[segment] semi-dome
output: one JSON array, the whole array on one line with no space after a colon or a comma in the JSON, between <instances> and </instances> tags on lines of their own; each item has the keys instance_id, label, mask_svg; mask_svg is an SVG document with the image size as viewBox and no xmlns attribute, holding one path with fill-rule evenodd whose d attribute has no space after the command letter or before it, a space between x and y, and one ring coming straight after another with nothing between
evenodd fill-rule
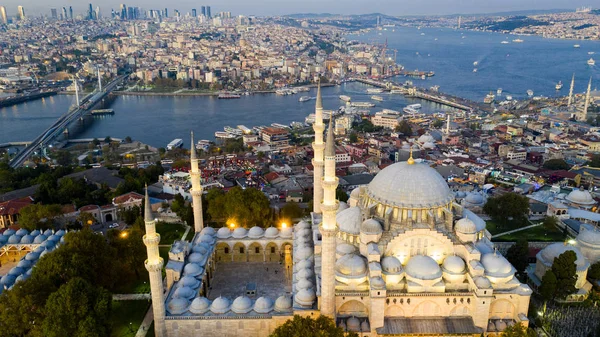
<instances>
[{"instance_id":1,"label":"semi-dome","mask_svg":"<svg viewBox=\"0 0 600 337\"><path fill-rule=\"evenodd\" d=\"M262 314L266 314L272 311L274 306L273 302L270 298L264 297L259 297L256 301L254 305L253 310L257 313Z\"/></svg>"},{"instance_id":2,"label":"semi-dome","mask_svg":"<svg viewBox=\"0 0 600 337\"><path fill-rule=\"evenodd\" d=\"M361 232L367 234L380 234L382 233L382 229L381 225L377 220L373 219L368 219L361 223Z\"/></svg>"},{"instance_id":3,"label":"semi-dome","mask_svg":"<svg viewBox=\"0 0 600 337\"><path fill-rule=\"evenodd\" d=\"M291 238L293 235L293 228L291 227L285 227L287 228L282 228L280 232L280 236L283 238Z\"/></svg>"},{"instance_id":4,"label":"semi-dome","mask_svg":"<svg viewBox=\"0 0 600 337\"><path fill-rule=\"evenodd\" d=\"M338 225L339 231L349 234L356 235L360 234L360 227L362 219L361 211L359 207L350 207L336 214L336 221Z\"/></svg>"},{"instance_id":5,"label":"semi-dome","mask_svg":"<svg viewBox=\"0 0 600 337\"><path fill-rule=\"evenodd\" d=\"M294 298L297 303L303 306L312 306L313 303L316 298L316 297L315 293L313 289L305 289L297 292Z\"/></svg>"},{"instance_id":6,"label":"semi-dome","mask_svg":"<svg viewBox=\"0 0 600 337\"><path fill-rule=\"evenodd\" d=\"M344 275L351 276L361 276L365 274L367 269L366 261L361 257L356 254L348 254L343 256L337 260L335 265L336 271Z\"/></svg>"},{"instance_id":7,"label":"semi-dome","mask_svg":"<svg viewBox=\"0 0 600 337\"><path fill-rule=\"evenodd\" d=\"M182 314L187 311L188 307L188 300L187 300L183 298L172 298L169 302L167 306L167 309L171 314L176 315Z\"/></svg>"},{"instance_id":8,"label":"semi-dome","mask_svg":"<svg viewBox=\"0 0 600 337\"><path fill-rule=\"evenodd\" d=\"M431 142L431 143L435 142L435 141L434 137L429 134L430 133L425 133L418 138L418 142L422 144Z\"/></svg>"},{"instance_id":9,"label":"semi-dome","mask_svg":"<svg viewBox=\"0 0 600 337\"><path fill-rule=\"evenodd\" d=\"M248 236L251 238L259 238L263 236L264 232L265 231L261 228L257 226L253 226L248 232Z\"/></svg>"},{"instance_id":10,"label":"semi-dome","mask_svg":"<svg viewBox=\"0 0 600 337\"><path fill-rule=\"evenodd\" d=\"M215 231L214 228L210 227L206 227L202 229L200 233L202 234L200 235L208 235L213 236L215 235Z\"/></svg>"},{"instance_id":11,"label":"semi-dome","mask_svg":"<svg viewBox=\"0 0 600 337\"><path fill-rule=\"evenodd\" d=\"M40 244L44 242L47 238L45 235L41 234L37 235L34 239L34 243L36 244Z\"/></svg>"},{"instance_id":12,"label":"semi-dome","mask_svg":"<svg viewBox=\"0 0 600 337\"><path fill-rule=\"evenodd\" d=\"M387 273L391 273L393 274L400 273L402 270L402 266L399 260L394 256L387 256L382 259L381 264L383 271Z\"/></svg>"},{"instance_id":13,"label":"semi-dome","mask_svg":"<svg viewBox=\"0 0 600 337\"><path fill-rule=\"evenodd\" d=\"M481 276L474 278L474 282L478 288L483 289L488 289L492 287L491 282L486 278Z\"/></svg>"},{"instance_id":14,"label":"semi-dome","mask_svg":"<svg viewBox=\"0 0 600 337\"><path fill-rule=\"evenodd\" d=\"M463 259L457 256L453 255L452 255L445 258L443 263L442 264L442 269L446 272L450 273L451 274L461 274L465 273L466 265Z\"/></svg>"},{"instance_id":15,"label":"semi-dome","mask_svg":"<svg viewBox=\"0 0 600 337\"><path fill-rule=\"evenodd\" d=\"M576 260L575 263L578 271L586 270L589 266L589 262L585 258L584 256L578 248L574 246L565 244L558 242L560 243L554 243L548 246L538 253L538 256L541 256L546 265L553 265L554 259L569 250L575 252L576 256Z\"/></svg>"},{"instance_id":16,"label":"semi-dome","mask_svg":"<svg viewBox=\"0 0 600 337\"><path fill-rule=\"evenodd\" d=\"M442 276L442 272L437 262L432 258L428 256L420 255L416 255L411 257L405 267L406 273L410 276L417 279L426 280L432 280L438 278Z\"/></svg>"},{"instance_id":17,"label":"semi-dome","mask_svg":"<svg viewBox=\"0 0 600 337\"><path fill-rule=\"evenodd\" d=\"M265 237L270 238L274 238L278 236L279 235L279 231L277 228L273 227L270 227L265 230Z\"/></svg>"},{"instance_id":18,"label":"semi-dome","mask_svg":"<svg viewBox=\"0 0 600 337\"><path fill-rule=\"evenodd\" d=\"M292 300L290 296L286 295L281 295L283 296L278 297L275 303L275 310L279 312L283 312L288 311L292 308Z\"/></svg>"},{"instance_id":19,"label":"semi-dome","mask_svg":"<svg viewBox=\"0 0 600 337\"><path fill-rule=\"evenodd\" d=\"M192 288L194 289L198 287L200 283L200 281L195 278L191 276L183 276L178 283L178 286L183 287L187 287Z\"/></svg>"},{"instance_id":20,"label":"semi-dome","mask_svg":"<svg viewBox=\"0 0 600 337\"><path fill-rule=\"evenodd\" d=\"M453 199L453 195L450 191L446 182L442 176L434 169L424 164L401 162L388 166L376 175L367 188L367 193L369 197L386 205L405 207L438 206L446 205Z\"/></svg>"},{"instance_id":21,"label":"semi-dome","mask_svg":"<svg viewBox=\"0 0 600 337\"><path fill-rule=\"evenodd\" d=\"M173 295L173 298L184 298L188 300L190 300L195 297L196 293L192 288L185 286L181 286L183 287L178 287L175 291Z\"/></svg>"},{"instance_id":22,"label":"semi-dome","mask_svg":"<svg viewBox=\"0 0 600 337\"><path fill-rule=\"evenodd\" d=\"M477 229L476 225L473 221L466 217L461 219L456 222L455 227L456 232L464 234L473 234L477 233Z\"/></svg>"},{"instance_id":23,"label":"semi-dome","mask_svg":"<svg viewBox=\"0 0 600 337\"><path fill-rule=\"evenodd\" d=\"M26 229L20 228L22 229L17 230L15 234L19 236L23 236L29 234L29 233Z\"/></svg>"},{"instance_id":24,"label":"semi-dome","mask_svg":"<svg viewBox=\"0 0 600 337\"><path fill-rule=\"evenodd\" d=\"M351 199L352 198L358 199L360 196L360 187L357 187L353 189L350 195Z\"/></svg>"},{"instance_id":25,"label":"semi-dome","mask_svg":"<svg viewBox=\"0 0 600 337\"><path fill-rule=\"evenodd\" d=\"M233 302L231 306L231 310L235 313L239 314L243 314L247 313L252 310L252 303L251 299L246 296L238 296Z\"/></svg>"},{"instance_id":26,"label":"semi-dome","mask_svg":"<svg viewBox=\"0 0 600 337\"><path fill-rule=\"evenodd\" d=\"M237 227L233 232L232 236L235 238L243 238L247 236L247 231L246 229L242 227Z\"/></svg>"},{"instance_id":27,"label":"semi-dome","mask_svg":"<svg viewBox=\"0 0 600 337\"><path fill-rule=\"evenodd\" d=\"M203 273L203 269L199 264L195 263L189 263L185 265L183 272L184 275L188 276L195 277Z\"/></svg>"},{"instance_id":28,"label":"semi-dome","mask_svg":"<svg viewBox=\"0 0 600 337\"><path fill-rule=\"evenodd\" d=\"M206 256L200 253L193 253L188 256L188 261L192 263L202 263Z\"/></svg>"},{"instance_id":29,"label":"semi-dome","mask_svg":"<svg viewBox=\"0 0 600 337\"><path fill-rule=\"evenodd\" d=\"M228 299L220 296L221 297L219 297L213 301L210 307L211 312L218 314L223 314L229 311L230 307L230 303Z\"/></svg>"},{"instance_id":30,"label":"semi-dome","mask_svg":"<svg viewBox=\"0 0 600 337\"><path fill-rule=\"evenodd\" d=\"M225 227L221 227L217 232L217 237L223 239L228 238L231 236L231 232L229 228Z\"/></svg>"},{"instance_id":31,"label":"semi-dome","mask_svg":"<svg viewBox=\"0 0 600 337\"><path fill-rule=\"evenodd\" d=\"M511 275L515 273L514 267L503 256L495 252L491 253L483 254L480 261L483 266L485 270L485 274L490 276L497 277L506 277Z\"/></svg>"},{"instance_id":32,"label":"semi-dome","mask_svg":"<svg viewBox=\"0 0 600 337\"><path fill-rule=\"evenodd\" d=\"M565 199L570 202L582 205L592 205L596 203L589 191L582 189L575 189L567 195Z\"/></svg>"},{"instance_id":33,"label":"semi-dome","mask_svg":"<svg viewBox=\"0 0 600 337\"><path fill-rule=\"evenodd\" d=\"M189 311L195 314L203 314L209 311L210 305L210 301L205 297L196 297L192 302L190 306Z\"/></svg>"},{"instance_id":34,"label":"semi-dome","mask_svg":"<svg viewBox=\"0 0 600 337\"><path fill-rule=\"evenodd\" d=\"M20 243L23 244L29 244L33 243L34 237L28 234L22 237Z\"/></svg>"},{"instance_id":35,"label":"semi-dome","mask_svg":"<svg viewBox=\"0 0 600 337\"><path fill-rule=\"evenodd\" d=\"M345 243L341 243L336 246L336 253L340 255L344 255L354 253L356 250L355 246Z\"/></svg>"}]
</instances>

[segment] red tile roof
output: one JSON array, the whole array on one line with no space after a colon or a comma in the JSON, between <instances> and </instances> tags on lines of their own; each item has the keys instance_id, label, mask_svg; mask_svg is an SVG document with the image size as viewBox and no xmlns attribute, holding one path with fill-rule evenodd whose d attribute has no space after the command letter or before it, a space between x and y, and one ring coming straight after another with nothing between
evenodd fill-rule
<instances>
[{"instance_id":1,"label":"red tile roof","mask_svg":"<svg viewBox=\"0 0 600 337\"><path fill-rule=\"evenodd\" d=\"M4 202L0 203L0 215L11 215L18 214L19 212L22 208L32 204L33 200L29 197L19 199L11 200Z\"/></svg>"},{"instance_id":2,"label":"red tile roof","mask_svg":"<svg viewBox=\"0 0 600 337\"><path fill-rule=\"evenodd\" d=\"M128 200L133 198L134 199L143 200L144 198L144 196L136 192L131 192L115 197L113 201L116 204L120 204L128 201Z\"/></svg>"}]
</instances>

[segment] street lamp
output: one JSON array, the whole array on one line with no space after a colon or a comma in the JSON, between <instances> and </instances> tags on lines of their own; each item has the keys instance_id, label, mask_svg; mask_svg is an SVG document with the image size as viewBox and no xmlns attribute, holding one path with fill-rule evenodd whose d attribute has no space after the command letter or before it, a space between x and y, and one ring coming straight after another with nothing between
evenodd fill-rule
<instances>
[{"instance_id":1,"label":"street lamp","mask_svg":"<svg viewBox=\"0 0 600 337\"><path fill-rule=\"evenodd\" d=\"M281 225L282 228L287 228L287 224L284 222L282 222Z\"/></svg>"},{"instance_id":2,"label":"street lamp","mask_svg":"<svg viewBox=\"0 0 600 337\"><path fill-rule=\"evenodd\" d=\"M233 229L234 227L235 229L235 224L234 223L230 223L229 226L229 227Z\"/></svg>"},{"instance_id":3,"label":"street lamp","mask_svg":"<svg viewBox=\"0 0 600 337\"><path fill-rule=\"evenodd\" d=\"M121 232L120 237L122 238L126 238L128 237L128 233L126 231L122 231L124 232Z\"/></svg>"}]
</instances>

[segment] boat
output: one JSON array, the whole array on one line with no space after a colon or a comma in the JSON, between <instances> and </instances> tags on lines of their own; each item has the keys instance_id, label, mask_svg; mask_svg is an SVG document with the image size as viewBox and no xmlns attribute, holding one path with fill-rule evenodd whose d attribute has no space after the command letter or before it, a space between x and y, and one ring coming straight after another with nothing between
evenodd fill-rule
<instances>
[{"instance_id":1,"label":"boat","mask_svg":"<svg viewBox=\"0 0 600 337\"><path fill-rule=\"evenodd\" d=\"M473 66L476 67L478 66L478 62L476 60L474 63L473 61Z\"/></svg>"},{"instance_id":2,"label":"boat","mask_svg":"<svg viewBox=\"0 0 600 337\"><path fill-rule=\"evenodd\" d=\"M383 91L382 89L378 88L369 88L368 90L367 88L367 93L382 93Z\"/></svg>"},{"instance_id":3,"label":"boat","mask_svg":"<svg viewBox=\"0 0 600 337\"><path fill-rule=\"evenodd\" d=\"M114 114L114 110L112 109L96 109L98 110L93 110L91 111L91 115L112 115Z\"/></svg>"},{"instance_id":4,"label":"boat","mask_svg":"<svg viewBox=\"0 0 600 337\"><path fill-rule=\"evenodd\" d=\"M518 43L522 43L525 41L521 39L515 39L511 42Z\"/></svg>"},{"instance_id":5,"label":"boat","mask_svg":"<svg viewBox=\"0 0 600 337\"><path fill-rule=\"evenodd\" d=\"M497 96L500 96L502 93L503 89L502 88L498 88L497 91Z\"/></svg>"},{"instance_id":6,"label":"boat","mask_svg":"<svg viewBox=\"0 0 600 337\"><path fill-rule=\"evenodd\" d=\"M473 73L476 73L477 72L477 68L474 68L473 71Z\"/></svg>"},{"instance_id":7,"label":"boat","mask_svg":"<svg viewBox=\"0 0 600 337\"><path fill-rule=\"evenodd\" d=\"M528 91L527 89L527 95L530 97L532 97L534 93L530 88Z\"/></svg>"},{"instance_id":8,"label":"boat","mask_svg":"<svg viewBox=\"0 0 600 337\"><path fill-rule=\"evenodd\" d=\"M224 94L220 94L218 95L218 99L237 99L241 98L241 96L237 94L233 94L225 93Z\"/></svg>"},{"instance_id":9,"label":"boat","mask_svg":"<svg viewBox=\"0 0 600 337\"><path fill-rule=\"evenodd\" d=\"M299 98L299 102L305 102L310 100L312 98L309 96L303 96Z\"/></svg>"},{"instance_id":10,"label":"boat","mask_svg":"<svg viewBox=\"0 0 600 337\"><path fill-rule=\"evenodd\" d=\"M243 134L248 134L252 133L252 130L247 127L243 125L237 125L237 128L242 131Z\"/></svg>"},{"instance_id":11,"label":"boat","mask_svg":"<svg viewBox=\"0 0 600 337\"><path fill-rule=\"evenodd\" d=\"M290 129L290 127L289 126L277 123L272 123L271 125L272 127L279 128Z\"/></svg>"},{"instance_id":12,"label":"boat","mask_svg":"<svg viewBox=\"0 0 600 337\"><path fill-rule=\"evenodd\" d=\"M370 99L377 101L384 101L384 98L380 96L374 95L370 97L372 98Z\"/></svg>"},{"instance_id":13,"label":"boat","mask_svg":"<svg viewBox=\"0 0 600 337\"><path fill-rule=\"evenodd\" d=\"M555 85L555 89L557 90L561 90L563 86L562 82L560 81Z\"/></svg>"},{"instance_id":14,"label":"boat","mask_svg":"<svg viewBox=\"0 0 600 337\"><path fill-rule=\"evenodd\" d=\"M353 107L374 107L375 105L375 104L368 102L352 102L351 105Z\"/></svg>"},{"instance_id":15,"label":"boat","mask_svg":"<svg viewBox=\"0 0 600 337\"><path fill-rule=\"evenodd\" d=\"M215 136L216 138L227 139L233 139L237 137L233 134L227 132L221 131L217 131L215 132Z\"/></svg>"},{"instance_id":16,"label":"boat","mask_svg":"<svg viewBox=\"0 0 600 337\"><path fill-rule=\"evenodd\" d=\"M304 123L293 121L295 122L290 123L290 127L293 129L300 129L306 126L304 125L306 124L302 124Z\"/></svg>"},{"instance_id":17,"label":"boat","mask_svg":"<svg viewBox=\"0 0 600 337\"><path fill-rule=\"evenodd\" d=\"M402 90L394 89L393 89L389 92L392 94L403 94Z\"/></svg>"},{"instance_id":18,"label":"boat","mask_svg":"<svg viewBox=\"0 0 600 337\"><path fill-rule=\"evenodd\" d=\"M408 107L419 110L420 109L422 108L422 105L417 103L418 104L412 104L408 105Z\"/></svg>"},{"instance_id":19,"label":"boat","mask_svg":"<svg viewBox=\"0 0 600 337\"><path fill-rule=\"evenodd\" d=\"M242 130L228 126L225 126L224 129L225 132L236 135L240 135L242 134Z\"/></svg>"},{"instance_id":20,"label":"boat","mask_svg":"<svg viewBox=\"0 0 600 337\"><path fill-rule=\"evenodd\" d=\"M171 150L182 147L183 145L183 140L181 139L174 139L167 145L166 149L170 151Z\"/></svg>"},{"instance_id":21,"label":"boat","mask_svg":"<svg viewBox=\"0 0 600 337\"><path fill-rule=\"evenodd\" d=\"M500 43L502 44L509 44L510 42L506 40L505 40Z\"/></svg>"},{"instance_id":22,"label":"boat","mask_svg":"<svg viewBox=\"0 0 600 337\"><path fill-rule=\"evenodd\" d=\"M426 75L421 75L421 79L424 80L426 79Z\"/></svg>"},{"instance_id":23,"label":"boat","mask_svg":"<svg viewBox=\"0 0 600 337\"><path fill-rule=\"evenodd\" d=\"M299 92L306 92L310 91L310 88L308 87L300 87L296 88L296 91Z\"/></svg>"},{"instance_id":24,"label":"boat","mask_svg":"<svg viewBox=\"0 0 600 337\"><path fill-rule=\"evenodd\" d=\"M590 58L587 62L587 64L591 66L595 65L595 60L592 58Z\"/></svg>"},{"instance_id":25,"label":"boat","mask_svg":"<svg viewBox=\"0 0 600 337\"><path fill-rule=\"evenodd\" d=\"M403 112L410 115L414 115L419 113L419 110L413 108L409 106L408 106L404 108L403 107Z\"/></svg>"},{"instance_id":26,"label":"boat","mask_svg":"<svg viewBox=\"0 0 600 337\"><path fill-rule=\"evenodd\" d=\"M507 101L511 101L512 100L512 96L510 95L506 95L506 99Z\"/></svg>"},{"instance_id":27,"label":"boat","mask_svg":"<svg viewBox=\"0 0 600 337\"><path fill-rule=\"evenodd\" d=\"M590 51L589 53L588 51L588 55L593 55L596 53L594 51Z\"/></svg>"},{"instance_id":28,"label":"boat","mask_svg":"<svg viewBox=\"0 0 600 337\"><path fill-rule=\"evenodd\" d=\"M576 44L572 47L576 48L580 48L580 45L578 44Z\"/></svg>"},{"instance_id":29,"label":"boat","mask_svg":"<svg viewBox=\"0 0 600 337\"><path fill-rule=\"evenodd\" d=\"M440 87L438 86L440 85L435 85L431 87L430 86L430 90L434 92L438 92Z\"/></svg>"},{"instance_id":30,"label":"boat","mask_svg":"<svg viewBox=\"0 0 600 337\"><path fill-rule=\"evenodd\" d=\"M341 95L339 96L340 100L347 102L351 101L351 97L346 95Z\"/></svg>"},{"instance_id":31,"label":"boat","mask_svg":"<svg viewBox=\"0 0 600 337\"><path fill-rule=\"evenodd\" d=\"M488 93L484 99L484 103L486 104L490 104L493 103L495 99L495 95L491 92L489 94Z\"/></svg>"}]
</instances>

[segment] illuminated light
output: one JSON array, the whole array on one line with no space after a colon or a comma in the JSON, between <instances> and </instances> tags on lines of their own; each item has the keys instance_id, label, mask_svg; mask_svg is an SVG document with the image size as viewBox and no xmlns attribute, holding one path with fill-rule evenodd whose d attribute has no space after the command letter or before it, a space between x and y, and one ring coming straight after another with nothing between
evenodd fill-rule
<instances>
[{"instance_id":1,"label":"illuminated light","mask_svg":"<svg viewBox=\"0 0 600 337\"><path fill-rule=\"evenodd\" d=\"M538 311L537 313L539 316L543 316L543 312L542 311Z\"/></svg>"},{"instance_id":2,"label":"illuminated light","mask_svg":"<svg viewBox=\"0 0 600 337\"><path fill-rule=\"evenodd\" d=\"M282 229L283 228L287 228L287 224L285 222L281 224Z\"/></svg>"},{"instance_id":3,"label":"illuminated light","mask_svg":"<svg viewBox=\"0 0 600 337\"><path fill-rule=\"evenodd\" d=\"M126 238L128 237L128 233L124 231L122 233L121 231L120 237L122 238Z\"/></svg>"},{"instance_id":4,"label":"illuminated light","mask_svg":"<svg viewBox=\"0 0 600 337\"><path fill-rule=\"evenodd\" d=\"M232 229L233 227L234 229L235 225L234 223L230 223L229 225Z\"/></svg>"},{"instance_id":5,"label":"illuminated light","mask_svg":"<svg viewBox=\"0 0 600 337\"><path fill-rule=\"evenodd\" d=\"M573 239L571 239L567 241L569 243L567 244L573 245L577 242Z\"/></svg>"}]
</instances>

